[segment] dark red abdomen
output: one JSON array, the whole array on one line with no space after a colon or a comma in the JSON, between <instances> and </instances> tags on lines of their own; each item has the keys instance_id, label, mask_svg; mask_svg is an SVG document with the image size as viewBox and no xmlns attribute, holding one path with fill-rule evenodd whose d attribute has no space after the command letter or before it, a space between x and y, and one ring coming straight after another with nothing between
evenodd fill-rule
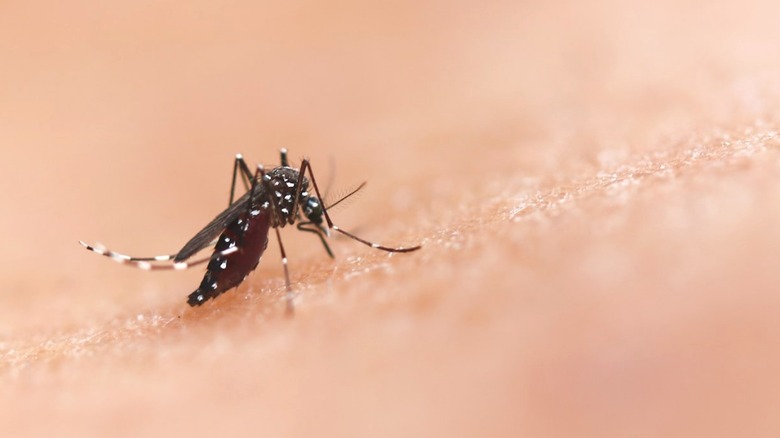
<instances>
[{"instance_id":1,"label":"dark red abdomen","mask_svg":"<svg viewBox=\"0 0 780 438\"><path fill-rule=\"evenodd\" d=\"M215 246L214 255L235 247L239 249L227 255L217 256L209 262L206 273L198 289L188 296L188 303L192 306L200 305L209 299L213 298L230 289L239 285L249 273L255 269L267 246L271 220L270 209L257 208L249 212L243 213L226 227Z\"/></svg>"}]
</instances>

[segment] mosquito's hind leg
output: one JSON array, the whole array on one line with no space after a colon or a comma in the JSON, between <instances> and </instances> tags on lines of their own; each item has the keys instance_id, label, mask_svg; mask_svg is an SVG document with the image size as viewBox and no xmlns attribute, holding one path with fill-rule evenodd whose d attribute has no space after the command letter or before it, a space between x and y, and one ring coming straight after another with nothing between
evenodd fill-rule
<instances>
[{"instance_id":1,"label":"mosquito's hind leg","mask_svg":"<svg viewBox=\"0 0 780 438\"><path fill-rule=\"evenodd\" d=\"M86 244L83 240L78 242L88 250L113 259L119 262L135 263L136 262L164 262L173 260L176 254L166 255L162 255L146 257L135 257L119 253L108 249L99 244L93 245Z\"/></svg>"},{"instance_id":2,"label":"mosquito's hind leg","mask_svg":"<svg viewBox=\"0 0 780 438\"><path fill-rule=\"evenodd\" d=\"M216 253L210 257L194 261L184 261L174 262L175 254L169 255L163 255L148 257L134 257L119 253L106 248L101 245L90 245L82 241L78 242L89 251L110 258L118 263L125 264L144 270L184 270L204 263L215 257L227 255L235 252L238 248L231 248L227 250ZM170 264L158 264L168 262Z\"/></svg>"}]
</instances>

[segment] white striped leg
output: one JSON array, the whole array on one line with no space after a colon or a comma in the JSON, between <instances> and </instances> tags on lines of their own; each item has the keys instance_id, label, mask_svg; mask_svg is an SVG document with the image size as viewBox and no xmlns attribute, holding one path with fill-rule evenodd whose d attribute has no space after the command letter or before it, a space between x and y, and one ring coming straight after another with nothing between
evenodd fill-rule
<instances>
[{"instance_id":1,"label":"white striped leg","mask_svg":"<svg viewBox=\"0 0 780 438\"><path fill-rule=\"evenodd\" d=\"M345 235L348 237L366 245L372 248L382 250L388 252L396 252L400 253L409 252L415 251L420 249L422 245L416 245L412 247L389 247L377 244L366 240L346 231L335 225L331 225L332 229Z\"/></svg>"},{"instance_id":2,"label":"white striped leg","mask_svg":"<svg viewBox=\"0 0 780 438\"><path fill-rule=\"evenodd\" d=\"M382 250L388 252L397 252L402 253L415 251L420 249L422 245L416 245L412 247L401 247L397 248L380 245L366 240L346 231L335 225L329 215L327 208L323 209L323 214L326 220L329 229L332 229L348 237L372 248ZM308 169L310 179L318 198L322 201L322 196L320 192L310 163L308 159L303 159L300 169L300 175L303 175ZM360 189L362 185L353 192L353 193Z\"/></svg>"},{"instance_id":3,"label":"white striped leg","mask_svg":"<svg viewBox=\"0 0 780 438\"><path fill-rule=\"evenodd\" d=\"M282 259L283 268L285 277L285 283L286 291L285 295L286 305L286 312L288 316L292 316L294 312L294 301L293 303L294 295L292 290L288 267L288 261L284 247L281 239L281 235L278 227L274 228L280 248Z\"/></svg>"},{"instance_id":4,"label":"white striped leg","mask_svg":"<svg viewBox=\"0 0 780 438\"><path fill-rule=\"evenodd\" d=\"M170 262L174 259L175 255L163 255L151 257L133 257L110 250L99 244L92 246L82 241L78 242L88 250L103 256L110 258L118 263L125 264L144 270L184 270L210 261L215 258L228 255L238 251L239 247L233 247L223 251L215 253L209 257L204 258L190 262L185 261L166 264L154 264L154 262Z\"/></svg>"}]
</instances>

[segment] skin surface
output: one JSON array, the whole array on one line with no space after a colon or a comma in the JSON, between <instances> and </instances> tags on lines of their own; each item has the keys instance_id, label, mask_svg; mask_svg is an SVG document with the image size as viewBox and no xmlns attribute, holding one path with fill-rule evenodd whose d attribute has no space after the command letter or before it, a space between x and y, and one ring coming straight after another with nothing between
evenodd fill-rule
<instances>
[{"instance_id":1,"label":"skin surface","mask_svg":"<svg viewBox=\"0 0 780 438\"><path fill-rule=\"evenodd\" d=\"M780 254L780 29L777 2L624 2L598 0L546 2L306 2L300 3L214 2L4 2L0 7L0 225L6 234L0 255L0 436L776 436L780 430ZM283 277L274 234L257 270L238 288L201 307L190 309L184 299L199 284L203 271L148 273L121 266L83 250L76 241L101 242L120 252L141 256L172 253L227 205L233 156L241 151L250 163L276 164L280 147L287 147L294 162L308 155L322 185L332 178L334 197L367 180L362 194L331 213L338 226L387 245L424 244L418 253L389 255L339 237L330 239L337 258L331 262L314 235L282 229L296 296L296 317L285 318Z\"/></svg>"}]
</instances>

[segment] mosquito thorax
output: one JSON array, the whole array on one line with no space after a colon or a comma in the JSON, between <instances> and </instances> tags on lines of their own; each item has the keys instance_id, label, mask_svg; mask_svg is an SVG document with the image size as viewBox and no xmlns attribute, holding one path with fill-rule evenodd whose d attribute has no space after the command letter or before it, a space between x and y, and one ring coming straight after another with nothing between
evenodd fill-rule
<instances>
[{"instance_id":1,"label":"mosquito thorax","mask_svg":"<svg viewBox=\"0 0 780 438\"><path fill-rule=\"evenodd\" d=\"M264 200L266 205L269 201L277 203L275 210L280 217L274 222L274 226L284 227L286 224L291 223L291 219L294 209L296 200L295 198L298 190L299 170L291 167L281 166L273 169L266 174L266 178L270 184L271 191ZM308 187L308 180L304 177L302 180L301 195L307 191ZM302 195L300 199L305 199Z\"/></svg>"}]
</instances>

